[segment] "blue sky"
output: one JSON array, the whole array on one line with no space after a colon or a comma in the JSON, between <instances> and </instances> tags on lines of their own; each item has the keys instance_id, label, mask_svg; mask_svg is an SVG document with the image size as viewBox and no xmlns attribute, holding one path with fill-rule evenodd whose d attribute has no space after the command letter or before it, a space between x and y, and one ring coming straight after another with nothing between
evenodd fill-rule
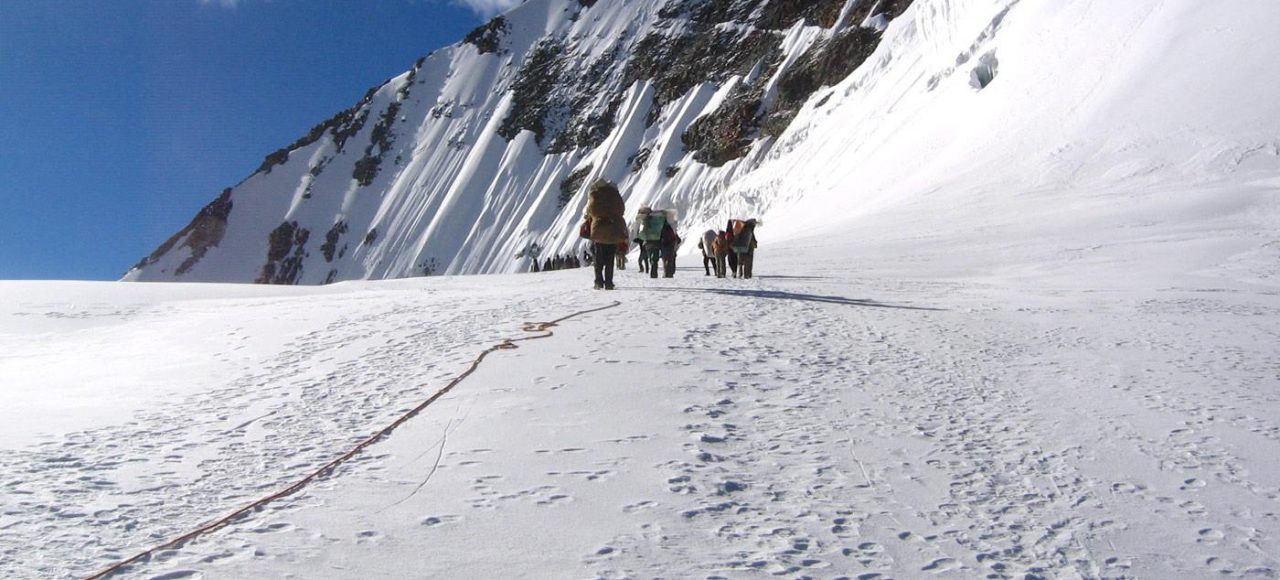
<instances>
[{"instance_id":1,"label":"blue sky","mask_svg":"<svg viewBox=\"0 0 1280 580\"><path fill-rule=\"evenodd\" d=\"M290 143L318 123L356 103L369 88L410 68L418 57L457 41L510 0L245 0L0 0L0 213L0 279L63 279L114 280L184 225L225 187L233 186L257 168L266 154Z\"/></svg>"}]
</instances>

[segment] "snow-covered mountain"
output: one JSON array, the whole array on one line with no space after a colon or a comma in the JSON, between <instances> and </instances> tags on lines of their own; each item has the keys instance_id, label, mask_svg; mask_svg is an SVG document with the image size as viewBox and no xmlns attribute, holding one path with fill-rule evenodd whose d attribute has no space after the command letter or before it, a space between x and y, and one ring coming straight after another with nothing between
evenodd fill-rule
<instances>
[{"instance_id":1,"label":"snow-covered mountain","mask_svg":"<svg viewBox=\"0 0 1280 580\"><path fill-rule=\"evenodd\" d=\"M423 57L411 70L371 90L360 103L321 124L293 144L267 156L259 170L210 204L185 228L138 265L126 278L141 280L202 280L310 283L447 273L512 272L527 268L530 247L562 252L574 245L570 225L581 210L584 187L597 176L621 182L631 204L674 204L700 218L722 217L723 193L739 174L752 170L815 90L842 80L876 48L886 24L904 11L910 1L636 1L534 0L488 22L460 43ZM751 211L765 210L768 203L748 204Z\"/></svg>"},{"instance_id":2,"label":"snow-covered mountain","mask_svg":"<svg viewBox=\"0 0 1280 580\"><path fill-rule=\"evenodd\" d=\"M125 275L127 280L240 281L304 284L423 275L526 271L531 253L546 255L573 250L586 185L599 176L619 183L631 211L645 204L678 208L686 235L733 217L764 216L777 236L817 231L825 225L846 224L876 209L920 202L940 208L960 198L999 204L1006 196L1081 187L1102 191L1195 181L1256 170L1271 172L1280 164L1279 84L1270 41L1252 22L1277 22L1277 4L1256 0L1099 3L1087 0L1041 3L1016 0L603 0L531 0L470 33L462 43L432 53L291 145L267 156L259 170L208 205L194 220ZM1054 195L1051 203L1079 203Z\"/></svg>"}]
</instances>

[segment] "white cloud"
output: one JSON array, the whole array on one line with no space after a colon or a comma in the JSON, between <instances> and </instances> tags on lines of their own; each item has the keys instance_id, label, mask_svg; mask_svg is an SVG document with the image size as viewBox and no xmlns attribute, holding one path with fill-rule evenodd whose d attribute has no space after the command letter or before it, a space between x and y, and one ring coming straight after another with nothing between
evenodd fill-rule
<instances>
[{"instance_id":1,"label":"white cloud","mask_svg":"<svg viewBox=\"0 0 1280 580\"><path fill-rule=\"evenodd\" d=\"M522 0L454 0L455 4L468 8L484 19L488 19L496 15L520 4ZM237 0L223 0L233 2Z\"/></svg>"}]
</instances>

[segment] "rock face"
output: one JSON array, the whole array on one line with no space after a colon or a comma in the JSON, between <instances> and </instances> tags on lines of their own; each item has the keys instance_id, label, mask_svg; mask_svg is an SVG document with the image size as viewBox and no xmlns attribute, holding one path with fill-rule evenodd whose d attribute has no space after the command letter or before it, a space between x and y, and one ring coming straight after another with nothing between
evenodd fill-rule
<instances>
[{"instance_id":1,"label":"rock face","mask_svg":"<svg viewBox=\"0 0 1280 580\"><path fill-rule=\"evenodd\" d=\"M182 252L187 252L173 272L173 276L181 276L185 274L203 258L209 249L217 246L225 234L227 220L233 208L233 203L231 198L232 188L224 189L220 196L201 210L190 224L167 240L149 256L140 261L132 270L139 271L152 265L167 257L174 258Z\"/></svg>"},{"instance_id":2,"label":"rock face","mask_svg":"<svg viewBox=\"0 0 1280 580\"><path fill-rule=\"evenodd\" d=\"M421 58L412 69L370 90L356 105L319 124L295 142L268 155L256 172L203 209L195 219L127 273L126 280L236 281L281 284L318 284L350 279L389 278L419 275L525 271L529 266L526 250L535 246L554 253L572 250L586 184L602 177L618 183L632 211L640 205L676 206L692 229L723 219L725 183L756 168L818 92L845 79L874 53L888 24L908 10L910 0L531 0L474 30L461 42ZM757 196L745 210L757 215L770 207L770 198Z\"/></svg>"}]
</instances>

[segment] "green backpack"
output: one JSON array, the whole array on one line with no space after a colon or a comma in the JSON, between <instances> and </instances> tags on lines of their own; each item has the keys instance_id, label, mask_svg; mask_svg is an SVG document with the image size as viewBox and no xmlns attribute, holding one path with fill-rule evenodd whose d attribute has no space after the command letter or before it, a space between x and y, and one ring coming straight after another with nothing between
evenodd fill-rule
<instances>
[{"instance_id":1,"label":"green backpack","mask_svg":"<svg viewBox=\"0 0 1280 580\"><path fill-rule=\"evenodd\" d=\"M640 238L645 241L658 241L661 239L663 228L666 223L666 217L664 212L656 211L643 216L642 214L639 235Z\"/></svg>"}]
</instances>

